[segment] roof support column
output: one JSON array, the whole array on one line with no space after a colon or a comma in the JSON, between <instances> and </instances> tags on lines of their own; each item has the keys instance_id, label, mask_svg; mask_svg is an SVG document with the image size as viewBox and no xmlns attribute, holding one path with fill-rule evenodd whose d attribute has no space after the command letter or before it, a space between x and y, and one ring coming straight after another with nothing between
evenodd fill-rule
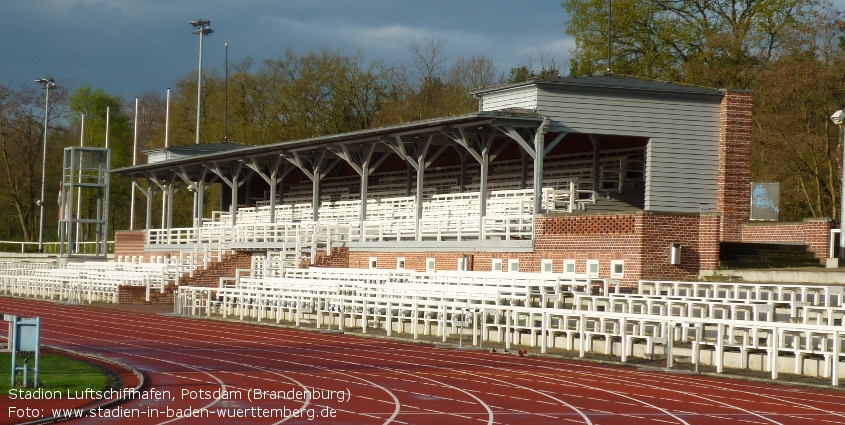
<instances>
[{"instance_id":1,"label":"roof support column","mask_svg":"<svg viewBox=\"0 0 845 425\"><path fill-rule=\"evenodd\" d=\"M251 158L246 164L252 171L257 174L269 185L270 191L270 205L269 218L271 224L276 222L275 212L277 203L276 196L278 183L287 176L295 167L289 164L280 172L281 163L283 158L278 155L268 166L269 170L269 174L264 172L261 166L255 158Z\"/></svg>"},{"instance_id":2,"label":"roof support column","mask_svg":"<svg viewBox=\"0 0 845 425\"><path fill-rule=\"evenodd\" d=\"M219 163L212 163L210 169L219 179L230 187L232 197L230 206L231 224L232 227L236 226L237 222L236 216L237 212L237 191L239 187L252 173L252 171L246 175L242 181L240 176L244 163L240 161L235 162L230 169L230 177L227 177L224 173Z\"/></svg>"},{"instance_id":3,"label":"roof support column","mask_svg":"<svg viewBox=\"0 0 845 425\"><path fill-rule=\"evenodd\" d=\"M602 142L602 136L596 136L590 135L589 137L592 143L593 147L593 167L592 171L593 183L593 190L597 196L601 189L601 177L600 158L600 154Z\"/></svg>"},{"instance_id":4,"label":"roof support column","mask_svg":"<svg viewBox=\"0 0 845 425\"><path fill-rule=\"evenodd\" d=\"M424 186L424 177L426 166L426 156L433 137L432 135L418 150L417 157L416 181L415 208L415 238L418 242L422 240L421 227L421 221L423 216Z\"/></svg>"},{"instance_id":5,"label":"roof support column","mask_svg":"<svg viewBox=\"0 0 845 425\"><path fill-rule=\"evenodd\" d=\"M358 173L361 178L360 187L360 202L361 202L359 214L359 234L362 241L364 234L367 211L368 185L369 177L384 161L388 155L383 155L373 163L372 161L376 145L371 143L369 146L362 146L360 151L351 151L347 145L341 145L330 149L339 157L343 159Z\"/></svg>"},{"instance_id":6,"label":"roof support column","mask_svg":"<svg viewBox=\"0 0 845 425\"><path fill-rule=\"evenodd\" d=\"M234 168L232 174L231 184L232 200L230 206L230 210L232 227L235 227L237 224L237 213L238 197L239 177L242 163L238 162Z\"/></svg>"},{"instance_id":7,"label":"roof support column","mask_svg":"<svg viewBox=\"0 0 845 425\"><path fill-rule=\"evenodd\" d=\"M151 176L145 176L147 181L146 187L142 186L137 180L142 176L134 175L129 175L129 177L133 183L141 192L147 198L146 207L145 225L144 229L148 230L151 226L152 197L155 195L156 184ZM100 204L97 205L98 211L98 218L99 216Z\"/></svg>"},{"instance_id":8,"label":"roof support column","mask_svg":"<svg viewBox=\"0 0 845 425\"><path fill-rule=\"evenodd\" d=\"M459 190L461 192L466 192L467 176L467 161L468 155L466 152L458 150L456 146L456 150L460 158L460 165Z\"/></svg>"},{"instance_id":9,"label":"roof support column","mask_svg":"<svg viewBox=\"0 0 845 425\"><path fill-rule=\"evenodd\" d=\"M168 229L172 228L173 209L174 191L174 183L175 175L171 175L167 184L167 196L168 200L167 205L167 213L166 222L164 227Z\"/></svg>"},{"instance_id":10,"label":"roof support column","mask_svg":"<svg viewBox=\"0 0 845 425\"><path fill-rule=\"evenodd\" d=\"M204 192L208 186L205 181L206 176L208 172L207 168L203 167L198 176L195 187L196 191L197 203L196 215L195 217L196 223L196 227L198 228L202 227L203 216L204 206Z\"/></svg>"},{"instance_id":11,"label":"roof support column","mask_svg":"<svg viewBox=\"0 0 845 425\"><path fill-rule=\"evenodd\" d=\"M281 155L290 162L299 168L306 176L312 180L312 208L313 214L312 218L315 222L319 220L319 212L321 196L321 188L320 184L321 180L340 160L338 160L328 165L325 164L326 154L327 150L320 150L314 157L304 158L296 151L289 153L282 153ZM305 159L310 159L310 166L306 163Z\"/></svg>"},{"instance_id":12,"label":"roof support column","mask_svg":"<svg viewBox=\"0 0 845 425\"><path fill-rule=\"evenodd\" d=\"M534 142L534 148L535 152L534 161L533 190L533 210L535 214L545 211L543 195L543 179L544 159L546 154L545 147L545 136L548 120L546 117L535 135Z\"/></svg>"},{"instance_id":13,"label":"roof support column","mask_svg":"<svg viewBox=\"0 0 845 425\"><path fill-rule=\"evenodd\" d=\"M397 135L393 136L395 143L386 142L391 149L408 163L409 167L409 172L411 167L416 170L416 185L417 185L415 197L415 240L421 240L421 232L420 223L422 219L423 212L424 190L424 172L427 167L448 148L448 145L443 145L432 155L428 158L428 153L435 137L434 135L429 135L424 142L413 142L407 147L401 136ZM410 190L410 171L408 181Z\"/></svg>"},{"instance_id":14,"label":"roof support column","mask_svg":"<svg viewBox=\"0 0 845 425\"><path fill-rule=\"evenodd\" d=\"M148 178L147 202L146 208L146 212L145 229L148 230L151 228L152 222L152 199L155 194L155 188L152 182Z\"/></svg>"}]
</instances>

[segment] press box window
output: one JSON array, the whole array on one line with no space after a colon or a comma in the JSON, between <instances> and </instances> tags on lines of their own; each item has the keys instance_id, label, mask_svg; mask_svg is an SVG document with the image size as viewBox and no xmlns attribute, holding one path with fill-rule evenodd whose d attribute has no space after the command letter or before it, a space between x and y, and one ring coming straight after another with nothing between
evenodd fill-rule
<instances>
[{"instance_id":1,"label":"press box window","mask_svg":"<svg viewBox=\"0 0 845 425\"><path fill-rule=\"evenodd\" d=\"M599 261L597 260L589 260L586 262L586 266L587 274L592 277L598 277L599 271Z\"/></svg>"},{"instance_id":2,"label":"press box window","mask_svg":"<svg viewBox=\"0 0 845 425\"><path fill-rule=\"evenodd\" d=\"M492 259L492 266L491 270L494 271L502 271L502 267L503 263L502 264L502 259Z\"/></svg>"},{"instance_id":3,"label":"press box window","mask_svg":"<svg viewBox=\"0 0 845 425\"><path fill-rule=\"evenodd\" d=\"M576 268L576 264L575 260L564 260L564 265L563 272L568 275L574 275L575 273Z\"/></svg>"},{"instance_id":4,"label":"press box window","mask_svg":"<svg viewBox=\"0 0 845 425\"><path fill-rule=\"evenodd\" d=\"M433 258L427 258L426 261L426 271L431 272L435 271L435 259Z\"/></svg>"},{"instance_id":5,"label":"press box window","mask_svg":"<svg viewBox=\"0 0 845 425\"><path fill-rule=\"evenodd\" d=\"M612 260L611 263L611 278L624 278L624 260Z\"/></svg>"}]
</instances>

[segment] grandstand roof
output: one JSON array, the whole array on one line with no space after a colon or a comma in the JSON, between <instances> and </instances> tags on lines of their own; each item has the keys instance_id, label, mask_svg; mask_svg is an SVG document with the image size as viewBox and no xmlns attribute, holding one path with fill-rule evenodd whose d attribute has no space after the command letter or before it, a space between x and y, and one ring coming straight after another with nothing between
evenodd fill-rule
<instances>
[{"instance_id":1,"label":"grandstand roof","mask_svg":"<svg viewBox=\"0 0 845 425\"><path fill-rule=\"evenodd\" d=\"M615 75L595 75L593 76L583 76L543 79L534 79L519 83L509 84L476 90L472 94L483 96L484 94L529 85L554 86L574 88L605 89L616 90L632 90L644 92L657 92L678 94L723 96L725 90L675 83L665 82L631 76Z\"/></svg>"},{"instance_id":2,"label":"grandstand roof","mask_svg":"<svg viewBox=\"0 0 845 425\"><path fill-rule=\"evenodd\" d=\"M535 112L518 110L484 111L451 117L437 118L402 124L296 140L285 141L267 145L238 147L231 143L219 144L225 149L203 150L203 147L216 145L209 144L172 147L167 149L184 148L195 155L173 155L160 161L117 169L110 171L116 173L128 173L166 169L174 166L200 164L210 161L224 161L246 156L260 156L285 151L303 151L314 150L335 144L378 141L383 137L394 135L421 134L432 132L451 127L455 128L485 124L516 125L536 127L543 123L543 117Z\"/></svg>"}]
</instances>

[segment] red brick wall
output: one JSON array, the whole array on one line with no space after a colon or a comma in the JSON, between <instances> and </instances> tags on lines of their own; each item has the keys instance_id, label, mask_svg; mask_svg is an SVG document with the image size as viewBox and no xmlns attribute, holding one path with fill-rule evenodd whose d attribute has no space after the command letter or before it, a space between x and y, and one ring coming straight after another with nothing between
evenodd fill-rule
<instances>
[{"instance_id":1,"label":"red brick wall","mask_svg":"<svg viewBox=\"0 0 845 425\"><path fill-rule=\"evenodd\" d=\"M599 260L599 277L610 277L610 260L625 260L624 285L635 285L638 279L696 279L700 270L711 270L718 266L720 217L716 214L707 214L700 217L696 214L639 213L587 216L538 216L536 220L535 252L519 253L461 252L387 252L355 251L349 252L349 267L368 268L370 257L377 257L377 268L395 270L397 257L404 257L407 269L424 270L426 258L435 258L436 270L455 270L459 259L465 254L473 255L473 271L491 271L493 257L503 259L503 267L507 267L507 259L519 259L520 271L537 272L541 271L541 259L552 259L554 272L563 272L563 260L575 260L576 273L586 273L586 260ZM671 243L682 243L682 265L669 265L669 247Z\"/></svg>"},{"instance_id":2,"label":"red brick wall","mask_svg":"<svg viewBox=\"0 0 845 425\"><path fill-rule=\"evenodd\" d=\"M645 214L643 218L642 233L643 237L642 268L641 279L658 279L681 280L697 279L701 270L712 270L717 268L719 263L719 252L720 218L717 214L691 215ZM681 263L677 265L669 265L670 245L673 243L681 243Z\"/></svg>"},{"instance_id":3,"label":"red brick wall","mask_svg":"<svg viewBox=\"0 0 845 425\"><path fill-rule=\"evenodd\" d=\"M237 251L233 254L224 256L222 260L218 262L210 263L207 270L200 269L194 270L194 277L183 278L180 284L187 286L218 287L221 277L236 277L236 269L250 269L251 265L252 253L244 251Z\"/></svg>"},{"instance_id":4,"label":"red brick wall","mask_svg":"<svg viewBox=\"0 0 845 425\"><path fill-rule=\"evenodd\" d=\"M727 91L721 103L719 146L719 168L717 196L717 211L722 214L721 231L721 241L739 242L742 238L742 226L750 218L750 180L751 140L753 105L753 94L747 92Z\"/></svg>"},{"instance_id":5,"label":"red brick wall","mask_svg":"<svg viewBox=\"0 0 845 425\"><path fill-rule=\"evenodd\" d=\"M803 243L821 260L829 257L830 229L839 227L833 225L829 218L809 218L802 222L788 223L759 223L747 224L742 227L742 242L751 243Z\"/></svg>"},{"instance_id":6,"label":"red brick wall","mask_svg":"<svg viewBox=\"0 0 845 425\"><path fill-rule=\"evenodd\" d=\"M115 231L115 244L114 253L115 257L122 256L145 256L146 233L143 229L136 231Z\"/></svg>"}]
</instances>

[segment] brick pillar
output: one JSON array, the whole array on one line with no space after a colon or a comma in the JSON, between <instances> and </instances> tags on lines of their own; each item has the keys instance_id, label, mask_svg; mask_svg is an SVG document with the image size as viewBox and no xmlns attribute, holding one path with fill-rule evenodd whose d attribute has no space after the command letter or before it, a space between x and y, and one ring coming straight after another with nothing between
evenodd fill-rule
<instances>
[{"instance_id":1,"label":"brick pillar","mask_svg":"<svg viewBox=\"0 0 845 425\"><path fill-rule=\"evenodd\" d=\"M837 227L832 225L832 220L828 218L805 218L803 226L803 241L822 263L829 256L830 242L830 230ZM837 252L838 247L835 247L834 252Z\"/></svg>"},{"instance_id":2,"label":"brick pillar","mask_svg":"<svg viewBox=\"0 0 845 425\"><path fill-rule=\"evenodd\" d=\"M741 242L742 226L750 217L750 179L751 157L751 141L753 106L753 94L749 92L735 91L726 91L721 104L719 144L719 166L717 200L717 211L722 214L721 225L721 241Z\"/></svg>"},{"instance_id":3,"label":"brick pillar","mask_svg":"<svg viewBox=\"0 0 845 425\"><path fill-rule=\"evenodd\" d=\"M114 253L116 259L119 256L145 256L146 230L139 230L137 231L115 231L115 244Z\"/></svg>"}]
</instances>

